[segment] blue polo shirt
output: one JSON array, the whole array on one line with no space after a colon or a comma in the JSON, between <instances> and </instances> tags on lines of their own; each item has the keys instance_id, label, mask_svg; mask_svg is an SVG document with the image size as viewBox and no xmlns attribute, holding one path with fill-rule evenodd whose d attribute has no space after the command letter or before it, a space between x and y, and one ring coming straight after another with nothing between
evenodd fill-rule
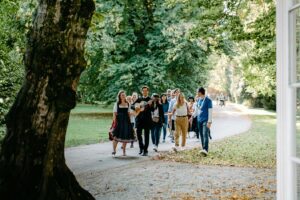
<instances>
[{"instance_id":1,"label":"blue polo shirt","mask_svg":"<svg viewBox=\"0 0 300 200\"><path fill-rule=\"evenodd\" d=\"M212 109L212 100L210 98L206 97L206 98L198 100L197 105L200 110L200 114L197 117L198 122L207 122L208 120L208 111L211 107ZM202 104L203 102L203 106Z\"/></svg>"}]
</instances>

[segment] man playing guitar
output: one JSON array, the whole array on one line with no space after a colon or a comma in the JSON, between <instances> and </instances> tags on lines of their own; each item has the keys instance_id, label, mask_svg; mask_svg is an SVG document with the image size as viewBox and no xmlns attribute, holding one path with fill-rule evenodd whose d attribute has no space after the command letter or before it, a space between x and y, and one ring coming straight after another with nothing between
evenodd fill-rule
<instances>
[{"instance_id":1,"label":"man playing guitar","mask_svg":"<svg viewBox=\"0 0 300 200\"><path fill-rule=\"evenodd\" d=\"M149 155L148 154L149 138L150 131L152 124L152 118L151 114L150 105L152 104L152 100L149 96L149 89L147 86L143 86L142 89L142 97L139 97L135 103L134 102L133 108L135 111L137 116L136 117L136 121L137 135L139 143L140 150L139 154L145 156ZM144 141L146 142L143 142L142 132L144 129Z\"/></svg>"}]
</instances>

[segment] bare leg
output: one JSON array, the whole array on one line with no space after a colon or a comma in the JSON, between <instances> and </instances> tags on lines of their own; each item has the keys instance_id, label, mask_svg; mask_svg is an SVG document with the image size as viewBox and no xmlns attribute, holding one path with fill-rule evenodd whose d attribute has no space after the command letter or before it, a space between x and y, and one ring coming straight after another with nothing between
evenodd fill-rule
<instances>
[{"instance_id":1,"label":"bare leg","mask_svg":"<svg viewBox=\"0 0 300 200\"><path fill-rule=\"evenodd\" d=\"M126 144L128 144L124 142L122 145L123 145L123 156L126 156Z\"/></svg>"},{"instance_id":2,"label":"bare leg","mask_svg":"<svg viewBox=\"0 0 300 200\"><path fill-rule=\"evenodd\" d=\"M113 143L113 154L116 154L116 150L118 142L114 140Z\"/></svg>"}]
</instances>

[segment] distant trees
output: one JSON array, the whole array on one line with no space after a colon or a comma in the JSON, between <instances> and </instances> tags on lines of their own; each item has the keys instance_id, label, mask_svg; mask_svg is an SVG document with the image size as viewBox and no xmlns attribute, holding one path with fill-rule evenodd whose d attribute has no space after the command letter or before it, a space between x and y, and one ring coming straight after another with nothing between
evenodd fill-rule
<instances>
[{"instance_id":1,"label":"distant trees","mask_svg":"<svg viewBox=\"0 0 300 200\"><path fill-rule=\"evenodd\" d=\"M0 70L0 139L2 138L4 131L2 126L4 122L4 117L14 100L18 90L19 90L23 81L24 73L23 57L25 50L26 36L32 24L32 15L37 2L33 0L17 0L15 1L0 1Z\"/></svg>"},{"instance_id":2,"label":"distant trees","mask_svg":"<svg viewBox=\"0 0 300 200\"><path fill-rule=\"evenodd\" d=\"M262 107L275 110L276 108L276 71L275 26L275 20L276 12L275 2L271 0L267 1L245 1L240 1L239 7L233 15L238 16L237 20L228 27L231 33L231 39L234 43L234 50L235 54L231 56L219 56L214 54L210 61L210 65L215 66L213 71L214 78L209 85L213 86L219 83L222 91L229 91L233 100L240 103L247 100L249 106ZM226 82L226 76L224 68L226 67L230 76ZM217 75L221 76L216 78Z\"/></svg>"},{"instance_id":3,"label":"distant trees","mask_svg":"<svg viewBox=\"0 0 300 200\"><path fill-rule=\"evenodd\" d=\"M20 1L0 1L0 63L0 124L4 123L4 115L7 111L9 107L12 103L17 92L20 88L22 81L24 73L24 69L22 66L22 54L24 51L25 40L26 20L25 16L20 16L22 11L19 10L21 5Z\"/></svg>"},{"instance_id":4,"label":"distant trees","mask_svg":"<svg viewBox=\"0 0 300 200\"><path fill-rule=\"evenodd\" d=\"M92 28L89 34L89 39L87 55L90 61L88 68L81 77L80 92L84 101L106 100L113 101L118 90L122 88L129 92L138 91L141 85L148 85L157 92L162 92L169 88L179 87L188 94L194 94L196 87L206 83L209 70L213 67L207 65L208 56L216 51L228 54L232 52L230 39L223 33L226 29L226 18L230 17L224 9L223 1L195 1L141 0L118 0L110 2L98 1Z\"/></svg>"},{"instance_id":5,"label":"distant trees","mask_svg":"<svg viewBox=\"0 0 300 200\"><path fill-rule=\"evenodd\" d=\"M274 0L259 1L233 0L217 0L213 1L199 0L186 1L182 0L96 0L96 10L88 36L85 55L88 61L87 70L82 74L79 87L79 99L86 102L103 101L112 101L118 90L122 88L128 92L137 91L141 85L148 84L154 91L161 92L168 88L180 87L188 94L192 94L197 86L205 84L219 88L225 86L224 91L229 91L232 97L239 102L247 100L253 105L275 109L275 5ZM29 0L23 1L0 1L0 39L0 123L3 122L4 116L22 82L23 71L22 62L25 45L25 34L31 25L31 17L36 1ZM222 84L207 78L212 70L219 70L215 67L221 65L216 62L226 57L228 63L223 63L231 77L230 83Z\"/></svg>"}]
</instances>

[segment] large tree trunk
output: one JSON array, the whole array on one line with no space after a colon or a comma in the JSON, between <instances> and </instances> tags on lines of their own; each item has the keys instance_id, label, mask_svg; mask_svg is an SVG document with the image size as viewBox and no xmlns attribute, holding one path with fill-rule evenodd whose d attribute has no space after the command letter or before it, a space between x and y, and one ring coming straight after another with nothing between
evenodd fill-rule
<instances>
[{"instance_id":1,"label":"large tree trunk","mask_svg":"<svg viewBox=\"0 0 300 200\"><path fill-rule=\"evenodd\" d=\"M20 200L27 199L33 200L38 199L60 200L95 199L78 184L74 175L65 164L64 149L65 137L70 111L76 105L76 89L80 75L86 65L84 57L84 46L87 33L95 7L93 0L40 0L34 19L33 28L29 34L27 50L25 56L26 77L22 87L11 109L6 118L7 134L2 144L0 158L0 199L16 199Z\"/></svg>"}]
</instances>

